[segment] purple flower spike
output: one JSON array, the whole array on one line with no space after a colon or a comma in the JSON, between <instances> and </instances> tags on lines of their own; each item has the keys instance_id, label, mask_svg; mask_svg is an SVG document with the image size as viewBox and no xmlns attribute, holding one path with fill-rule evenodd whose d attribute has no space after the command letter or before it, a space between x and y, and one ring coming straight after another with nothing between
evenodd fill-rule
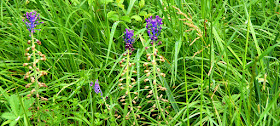
<instances>
[{"instance_id":1,"label":"purple flower spike","mask_svg":"<svg viewBox=\"0 0 280 126\"><path fill-rule=\"evenodd\" d=\"M96 94L97 94L101 93L101 97L103 95L102 91L101 91L99 83L98 82L98 78L95 82L95 83L94 87L93 87ZM93 86L93 82L92 83L91 81L90 86Z\"/></svg>"},{"instance_id":2,"label":"purple flower spike","mask_svg":"<svg viewBox=\"0 0 280 126\"><path fill-rule=\"evenodd\" d=\"M134 50L133 45L133 44L135 40L133 36L134 36L134 31L132 30L126 29L125 33L124 31L125 36L123 38L126 43L125 48L131 50L129 51L133 51Z\"/></svg>"},{"instance_id":3,"label":"purple flower spike","mask_svg":"<svg viewBox=\"0 0 280 126\"><path fill-rule=\"evenodd\" d=\"M36 26L44 22L38 22L38 21L40 18L36 11L32 11L34 12L25 12L27 13L23 15L25 16L23 20L25 23L27 27L27 28L31 33L31 34L35 32L35 30L41 30L39 29L34 29Z\"/></svg>"},{"instance_id":4,"label":"purple flower spike","mask_svg":"<svg viewBox=\"0 0 280 126\"><path fill-rule=\"evenodd\" d=\"M161 25L163 24L162 22L162 18L161 18L158 16L156 16L153 20L152 15L151 17L146 19L147 24L146 27L148 34L151 40L152 40L151 43L151 44L155 43L152 41L157 41L158 39L158 37L160 33L162 28Z\"/></svg>"}]
</instances>

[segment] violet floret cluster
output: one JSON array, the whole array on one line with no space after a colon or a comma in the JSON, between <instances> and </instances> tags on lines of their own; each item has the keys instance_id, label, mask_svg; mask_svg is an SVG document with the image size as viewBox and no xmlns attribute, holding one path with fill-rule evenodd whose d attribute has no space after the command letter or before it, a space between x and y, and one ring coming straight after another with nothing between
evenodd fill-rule
<instances>
[{"instance_id":1,"label":"violet floret cluster","mask_svg":"<svg viewBox=\"0 0 280 126\"><path fill-rule=\"evenodd\" d=\"M125 29L127 30L123 33L125 34L123 38L126 43L125 48L125 49L129 49L132 53L133 49L134 51L133 44L135 40L133 36L134 36L134 30Z\"/></svg>"},{"instance_id":2,"label":"violet floret cluster","mask_svg":"<svg viewBox=\"0 0 280 126\"><path fill-rule=\"evenodd\" d=\"M34 12L25 12L27 13L23 15L25 16L23 20L25 23L27 27L27 28L31 33L31 34L35 32L35 30L41 30L39 29L35 29L36 26L43 23L44 22L40 22L37 20L40 20L39 13L38 15L36 11L32 11Z\"/></svg>"},{"instance_id":3,"label":"violet floret cluster","mask_svg":"<svg viewBox=\"0 0 280 126\"><path fill-rule=\"evenodd\" d=\"M90 85L94 90L96 94L99 94L100 92L101 96L103 95L102 91L98 82L98 78L95 82L94 88L93 86L93 82L90 83Z\"/></svg>"},{"instance_id":4,"label":"violet floret cluster","mask_svg":"<svg viewBox=\"0 0 280 126\"><path fill-rule=\"evenodd\" d=\"M161 18L158 16L156 16L153 20L152 15L151 17L146 19L147 24L146 27L148 34L151 40L152 40L151 43L152 44L158 40L158 37L160 33L162 28L161 25L163 24L162 22L162 18Z\"/></svg>"}]
</instances>

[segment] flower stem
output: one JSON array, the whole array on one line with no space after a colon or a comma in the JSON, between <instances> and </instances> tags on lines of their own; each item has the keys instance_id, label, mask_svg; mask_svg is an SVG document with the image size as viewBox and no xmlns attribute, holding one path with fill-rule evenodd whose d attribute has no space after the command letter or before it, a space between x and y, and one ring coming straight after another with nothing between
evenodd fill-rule
<instances>
[{"instance_id":1,"label":"flower stem","mask_svg":"<svg viewBox=\"0 0 280 126\"><path fill-rule=\"evenodd\" d=\"M153 64L152 62L153 66L153 82L155 97L156 104L158 108L158 109L160 112L164 121L167 122L167 119L166 121L165 116L163 112L159 102L157 89L156 76L157 72L156 74L156 59L155 52L156 54L155 47L155 41L153 44L153 62L152 60Z\"/></svg>"},{"instance_id":2,"label":"flower stem","mask_svg":"<svg viewBox=\"0 0 280 126\"><path fill-rule=\"evenodd\" d=\"M40 120L40 114L38 114L40 109L39 93L37 92L39 92L38 77L38 73L36 69L37 69L37 65L36 61L37 59L36 54L36 50L35 46L34 37L33 33L31 33L32 46L33 62L33 66L34 78L35 82L34 80L35 87L35 91L36 95L35 94L36 100L37 108L39 108L37 112L37 117L38 119L34 121L37 121L39 124Z\"/></svg>"},{"instance_id":3,"label":"flower stem","mask_svg":"<svg viewBox=\"0 0 280 126\"><path fill-rule=\"evenodd\" d=\"M127 67L126 76L126 91L129 98L129 101L130 107L132 111L133 117L135 121L135 124L138 125L136 117L134 111L132 102L130 92L129 84L130 80L129 73L130 69L129 71L130 56L130 52L128 51L130 51L128 48L127 53L127 61L125 62L127 62L126 66L127 64L126 69ZM125 112L127 112L127 103L125 106ZM125 114L126 116L126 113Z\"/></svg>"}]
</instances>

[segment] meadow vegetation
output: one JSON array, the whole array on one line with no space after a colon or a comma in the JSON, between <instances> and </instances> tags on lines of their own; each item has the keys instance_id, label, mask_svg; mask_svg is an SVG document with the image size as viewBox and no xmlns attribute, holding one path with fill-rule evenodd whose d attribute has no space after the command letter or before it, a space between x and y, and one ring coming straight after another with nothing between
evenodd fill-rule
<instances>
[{"instance_id":1,"label":"meadow vegetation","mask_svg":"<svg viewBox=\"0 0 280 126\"><path fill-rule=\"evenodd\" d=\"M74 126L79 125L106 125L110 126L121 125L127 126L134 125L202 126L206 125L239 126L280 126L280 40L279 36L280 20L280 1L266 0L161 0L0 0L0 126L9 125L47 125L51 126L60 125Z\"/></svg>"}]
</instances>

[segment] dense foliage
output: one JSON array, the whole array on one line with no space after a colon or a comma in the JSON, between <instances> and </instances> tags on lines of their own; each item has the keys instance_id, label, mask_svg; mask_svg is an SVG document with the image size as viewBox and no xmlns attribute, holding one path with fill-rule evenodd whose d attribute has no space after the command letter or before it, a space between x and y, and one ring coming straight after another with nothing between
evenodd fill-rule
<instances>
[{"instance_id":1,"label":"dense foliage","mask_svg":"<svg viewBox=\"0 0 280 126\"><path fill-rule=\"evenodd\" d=\"M279 35L280 19L280 5L279 1L267 0L252 1L244 0L198 0L169 0L73 0L0 0L0 7L0 125L21 125L126 125L235 125L239 126L250 125L276 126L280 124L280 67L279 63L280 55L280 40Z\"/></svg>"}]
</instances>

